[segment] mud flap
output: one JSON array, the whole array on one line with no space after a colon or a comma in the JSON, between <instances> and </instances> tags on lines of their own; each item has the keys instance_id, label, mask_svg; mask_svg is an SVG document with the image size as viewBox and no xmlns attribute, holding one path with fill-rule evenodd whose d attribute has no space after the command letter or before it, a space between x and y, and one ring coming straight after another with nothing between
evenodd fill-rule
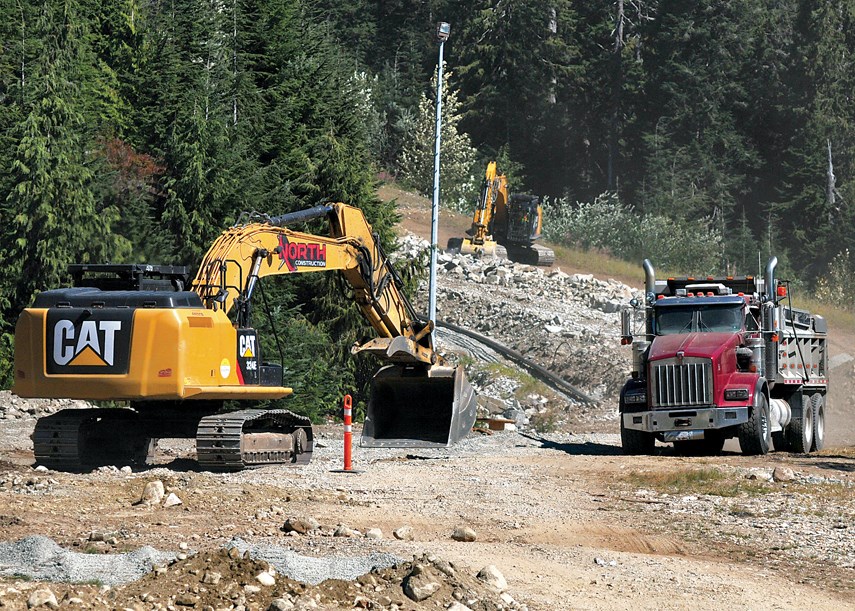
<instances>
[{"instance_id":1,"label":"mud flap","mask_svg":"<svg viewBox=\"0 0 855 611\"><path fill-rule=\"evenodd\" d=\"M361 442L362 447L447 447L459 441L471 431L476 415L476 404L474 391L466 378L462 367L435 366L428 368L417 366L390 365L380 369L374 377Z\"/></svg>"}]
</instances>

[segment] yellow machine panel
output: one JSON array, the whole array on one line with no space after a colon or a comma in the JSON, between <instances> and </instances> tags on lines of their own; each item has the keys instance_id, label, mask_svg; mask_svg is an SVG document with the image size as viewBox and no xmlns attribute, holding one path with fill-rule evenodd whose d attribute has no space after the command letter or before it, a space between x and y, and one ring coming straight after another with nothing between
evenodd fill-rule
<instances>
[{"instance_id":1,"label":"yellow machine panel","mask_svg":"<svg viewBox=\"0 0 855 611\"><path fill-rule=\"evenodd\" d=\"M238 399L278 399L291 394L292 389L281 386L244 386L238 359L237 331L224 312L201 309L168 308L136 309L128 312L128 319L122 320L111 310L112 319L92 320L76 308L68 308L68 317L49 321L49 309L27 309L19 319L15 335L28 341L16 342L16 377L13 391L21 397L61 397L92 400L123 400Z\"/></svg>"}]
</instances>

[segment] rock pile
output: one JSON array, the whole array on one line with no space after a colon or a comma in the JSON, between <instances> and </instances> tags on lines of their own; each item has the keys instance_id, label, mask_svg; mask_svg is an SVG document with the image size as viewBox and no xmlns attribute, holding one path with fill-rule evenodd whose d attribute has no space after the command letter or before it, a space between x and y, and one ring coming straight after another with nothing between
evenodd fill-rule
<instances>
[{"instance_id":1,"label":"rock pile","mask_svg":"<svg viewBox=\"0 0 855 611\"><path fill-rule=\"evenodd\" d=\"M630 352L620 346L620 325L618 311L641 292L614 280L600 280L585 274L567 274L556 268L540 268L489 257L442 253L437 256L437 318L473 330L505 345L561 377L598 401L598 405L579 405L565 397L544 392L499 367L484 367L482 362L469 367L468 373L487 413L513 419L519 428L528 426L545 430L565 429L574 425L574 421L602 421L602 430L613 430L617 415L618 395L630 368ZM409 234L401 239L398 257L427 261L428 242ZM490 357L480 350L475 354L466 346L455 346L455 339L441 330L438 336L451 352L469 352L478 361ZM427 303L427 287L424 281L416 298L417 306Z\"/></svg>"},{"instance_id":2,"label":"rock pile","mask_svg":"<svg viewBox=\"0 0 855 611\"><path fill-rule=\"evenodd\" d=\"M0 390L0 421L7 420L20 420L33 419L54 413L62 409L91 407L86 401L66 399L21 399L7 390Z\"/></svg>"}]
</instances>

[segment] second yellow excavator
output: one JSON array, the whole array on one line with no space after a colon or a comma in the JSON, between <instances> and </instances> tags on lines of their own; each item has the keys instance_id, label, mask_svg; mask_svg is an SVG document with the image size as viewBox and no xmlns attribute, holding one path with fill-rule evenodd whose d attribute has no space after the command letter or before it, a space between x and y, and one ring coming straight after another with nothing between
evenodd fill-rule
<instances>
[{"instance_id":1,"label":"second yellow excavator","mask_svg":"<svg viewBox=\"0 0 855 611\"><path fill-rule=\"evenodd\" d=\"M283 366L265 361L252 319L253 297L262 277L339 270L352 289L353 298L377 336L353 348L353 352L371 352L387 362L373 379L361 444L372 447L440 447L455 443L470 431L475 419L475 397L461 367L447 364L433 348L431 322L420 319L401 289L401 280L382 250L379 240L359 209L339 203L274 217L255 215L225 231L208 250L188 291L184 268L143 265L78 265L71 268L76 287L43 291L21 315L16 326L14 394L24 397L127 401L130 408L66 409L38 420L32 437L36 462L55 469L78 470L101 464L144 463L158 438L195 438L198 463L205 469L232 470L269 464L308 462L314 445L310 420L289 411L245 408L223 412L224 402L284 398L293 392L283 384ZM324 217L330 222L330 237L290 230L289 225Z\"/></svg>"},{"instance_id":2,"label":"second yellow excavator","mask_svg":"<svg viewBox=\"0 0 855 611\"><path fill-rule=\"evenodd\" d=\"M472 223L466 238L451 238L448 242L448 251L476 255L491 255L540 266L551 266L555 259L554 251L535 242L541 238L543 213L538 196L524 194L509 194L507 178L504 174L498 174L496 162L490 161L487 167L479 199L474 211Z\"/></svg>"}]
</instances>

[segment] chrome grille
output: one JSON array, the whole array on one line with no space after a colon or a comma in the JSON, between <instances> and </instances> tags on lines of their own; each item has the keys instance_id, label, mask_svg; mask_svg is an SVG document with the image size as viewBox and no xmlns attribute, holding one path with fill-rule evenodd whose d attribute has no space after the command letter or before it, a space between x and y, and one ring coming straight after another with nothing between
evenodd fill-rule
<instances>
[{"instance_id":1,"label":"chrome grille","mask_svg":"<svg viewBox=\"0 0 855 611\"><path fill-rule=\"evenodd\" d=\"M652 367L653 395L653 407L673 407L711 405L713 401L712 368L711 360L684 358L681 363L675 359L653 362Z\"/></svg>"}]
</instances>

